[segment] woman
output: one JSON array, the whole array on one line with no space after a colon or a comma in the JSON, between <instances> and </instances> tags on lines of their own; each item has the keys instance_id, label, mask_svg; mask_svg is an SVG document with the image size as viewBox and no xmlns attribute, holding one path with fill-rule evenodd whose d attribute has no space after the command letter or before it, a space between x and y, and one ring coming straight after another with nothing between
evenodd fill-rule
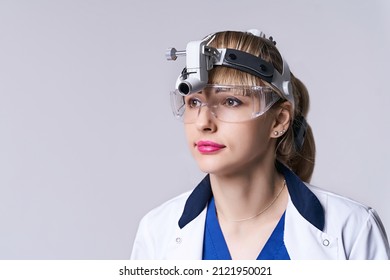
<instances>
[{"instance_id":1,"label":"woman","mask_svg":"<svg viewBox=\"0 0 390 280\"><path fill-rule=\"evenodd\" d=\"M198 42L190 42L186 48L187 65L179 77L171 99L175 115L183 120L190 150L201 170L208 174L193 191L182 194L148 213L141 221L133 247L131 259L389 259L390 254L389 245L385 231L376 212L370 208L351 200L304 183L309 182L314 168L315 148L312 132L305 119L308 111L309 99L307 89L291 72L275 46L275 42L256 31L242 32L227 31L213 34ZM170 56L175 59L176 53L174 49Z\"/></svg>"}]
</instances>

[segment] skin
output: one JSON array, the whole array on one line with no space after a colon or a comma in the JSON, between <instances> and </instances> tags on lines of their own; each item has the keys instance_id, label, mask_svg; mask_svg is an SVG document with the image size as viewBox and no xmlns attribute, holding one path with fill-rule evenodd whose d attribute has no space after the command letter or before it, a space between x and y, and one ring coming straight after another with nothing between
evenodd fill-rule
<instances>
[{"instance_id":1,"label":"skin","mask_svg":"<svg viewBox=\"0 0 390 280\"><path fill-rule=\"evenodd\" d=\"M200 169L204 172L209 174L217 211L218 219L232 258L237 259L256 259L286 208L288 200L288 195L285 187L273 205L260 215L247 221L239 222L231 221L252 217L267 207L273 200L282 188L284 179L282 175L277 172L274 166L275 158L275 146L277 138L280 134L276 136L273 132L285 130L289 127L291 116L291 106L287 101L270 110L260 117L242 123L228 123L220 121L213 116L207 107L203 107L195 123L185 124L185 130L190 150ZM202 154L196 147L199 140L212 141L225 147L214 153Z\"/></svg>"}]
</instances>

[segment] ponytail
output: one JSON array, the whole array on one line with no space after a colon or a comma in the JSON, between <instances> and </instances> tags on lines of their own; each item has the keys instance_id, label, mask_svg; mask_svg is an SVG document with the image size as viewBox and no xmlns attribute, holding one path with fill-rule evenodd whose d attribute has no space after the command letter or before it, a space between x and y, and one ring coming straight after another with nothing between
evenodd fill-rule
<instances>
[{"instance_id":1,"label":"ponytail","mask_svg":"<svg viewBox=\"0 0 390 280\"><path fill-rule=\"evenodd\" d=\"M315 143L311 127L306 121L307 115L309 108L309 97L308 92L304 84L297 78L291 74L291 78L295 103L295 107L293 115L293 119L287 132L284 136L278 140L276 152L276 159L288 166L296 174L305 182L310 182L314 168L315 160Z\"/></svg>"}]
</instances>

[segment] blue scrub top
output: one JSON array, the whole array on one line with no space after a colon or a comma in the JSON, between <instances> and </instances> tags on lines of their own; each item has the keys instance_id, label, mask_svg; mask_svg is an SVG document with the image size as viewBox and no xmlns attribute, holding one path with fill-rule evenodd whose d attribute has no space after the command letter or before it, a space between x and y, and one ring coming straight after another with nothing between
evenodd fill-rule
<instances>
[{"instance_id":1,"label":"blue scrub top","mask_svg":"<svg viewBox=\"0 0 390 280\"><path fill-rule=\"evenodd\" d=\"M207 210L204 236L203 251L203 260L231 260L230 252L229 251L221 229L217 217L214 199L213 196L210 200ZM262 250L258 255L257 260L290 260L288 253L283 240L284 232L285 213L284 212L281 218Z\"/></svg>"}]
</instances>

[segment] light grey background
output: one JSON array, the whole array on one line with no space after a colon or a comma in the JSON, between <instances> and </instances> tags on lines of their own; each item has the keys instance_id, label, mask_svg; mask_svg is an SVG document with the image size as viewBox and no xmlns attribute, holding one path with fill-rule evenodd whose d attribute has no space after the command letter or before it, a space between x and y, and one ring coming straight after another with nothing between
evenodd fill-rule
<instances>
[{"instance_id":1,"label":"light grey background","mask_svg":"<svg viewBox=\"0 0 390 280\"><path fill-rule=\"evenodd\" d=\"M0 259L128 259L138 222L147 211L179 193L193 188L204 175L200 173L187 150L182 125L174 120L171 114L168 95L185 61L167 62L163 54L168 47L184 48L188 41L201 39L205 35L215 31L257 28L274 37L280 50L289 63L292 71L307 85L311 95L311 109L308 119L314 130L318 153L312 184L350 197L377 209L386 227L390 231L389 120L390 4L385 0L350 0L338 1L289 0L193 1L172 0L158 1L83 0L43 1L0 0Z\"/></svg>"}]
</instances>

